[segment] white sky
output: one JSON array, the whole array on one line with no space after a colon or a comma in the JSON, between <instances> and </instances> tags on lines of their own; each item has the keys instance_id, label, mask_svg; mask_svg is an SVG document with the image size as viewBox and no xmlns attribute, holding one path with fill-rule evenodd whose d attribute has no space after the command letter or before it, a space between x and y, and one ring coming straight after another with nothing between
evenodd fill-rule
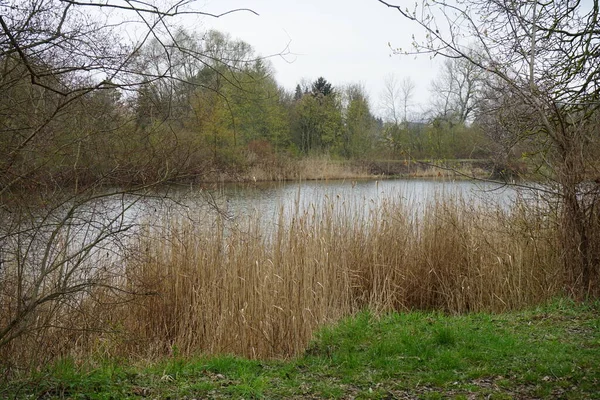
<instances>
[{"instance_id":1,"label":"white sky","mask_svg":"<svg viewBox=\"0 0 600 400\"><path fill-rule=\"evenodd\" d=\"M427 105L430 83L436 74L439 60L430 60L428 56L404 56L392 55L388 43L397 48L410 49L411 36L418 31L395 10L388 8L376 0L310 0L300 1L278 0L202 0L194 6L205 12L219 13L236 8L249 8L257 12L259 16L246 12L235 13L216 19L203 16L198 22L197 30L214 29L229 33L232 37L246 41L262 56L284 53L288 45L290 54L283 57L272 57L278 83L291 91L304 78L312 81L322 75L335 86L351 83L362 83L369 94L373 110L377 114L386 75L395 74L398 81L410 76L416 84L413 112Z\"/></svg>"}]
</instances>

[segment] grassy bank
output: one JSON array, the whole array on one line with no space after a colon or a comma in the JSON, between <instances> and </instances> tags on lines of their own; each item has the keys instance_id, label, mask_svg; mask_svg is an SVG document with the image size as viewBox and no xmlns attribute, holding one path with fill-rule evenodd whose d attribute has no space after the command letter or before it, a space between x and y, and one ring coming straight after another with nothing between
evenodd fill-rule
<instances>
[{"instance_id":1,"label":"grassy bank","mask_svg":"<svg viewBox=\"0 0 600 400\"><path fill-rule=\"evenodd\" d=\"M568 300L555 300L544 306L523 311L499 314L479 313L455 316L434 312L387 313L377 316L365 311L320 329L306 350L298 357L284 361L252 360L230 356L202 358L181 358L175 348L172 356L157 362L124 363L120 361L92 357L81 364L68 359L53 364L33 376L0 384L0 398L82 398L95 399L118 398L165 398L178 399L207 398L315 398L403 399L478 398L499 399L522 398L559 398L582 399L595 398L600 390L600 368L597 363L600 352L600 303L577 304Z\"/></svg>"}]
</instances>

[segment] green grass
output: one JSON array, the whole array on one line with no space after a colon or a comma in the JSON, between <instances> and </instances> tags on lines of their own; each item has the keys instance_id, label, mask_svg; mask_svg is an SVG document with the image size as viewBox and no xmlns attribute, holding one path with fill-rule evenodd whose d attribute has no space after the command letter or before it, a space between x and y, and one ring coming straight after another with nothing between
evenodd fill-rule
<instances>
[{"instance_id":1,"label":"green grass","mask_svg":"<svg viewBox=\"0 0 600 400\"><path fill-rule=\"evenodd\" d=\"M79 365L70 360L64 360L32 376L1 383L0 398L58 398L89 399L154 398L168 399L217 398L351 398L374 399L413 398L433 399L444 398L482 398L499 399L522 398L600 398L600 302L579 304L566 300L558 300L546 306L531 310L504 314L476 314L449 316L438 313L415 312L403 314L394 313L377 317L366 311L320 330L302 357L285 361L259 361L227 356L213 358L183 359L176 357L145 366L114 362Z\"/></svg>"}]
</instances>

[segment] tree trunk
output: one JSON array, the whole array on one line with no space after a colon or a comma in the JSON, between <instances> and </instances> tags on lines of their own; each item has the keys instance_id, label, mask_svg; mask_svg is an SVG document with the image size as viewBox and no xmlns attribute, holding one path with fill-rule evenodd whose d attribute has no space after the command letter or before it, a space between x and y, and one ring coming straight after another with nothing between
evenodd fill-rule
<instances>
[{"instance_id":1,"label":"tree trunk","mask_svg":"<svg viewBox=\"0 0 600 400\"><path fill-rule=\"evenodd\" d=\"M559 156L560 164L557 169L560 189L562 212L561 241L563 262L568 285L573 295L580 298L589 296L593 291L593 266L592 247L590 243L590 223L591 219L585 203L586 199L580 191L580 187L584 181L584 163L581 157L581 149L580 136L575 129L564 128L560 130Z\"/></svg>"}]
</instances>

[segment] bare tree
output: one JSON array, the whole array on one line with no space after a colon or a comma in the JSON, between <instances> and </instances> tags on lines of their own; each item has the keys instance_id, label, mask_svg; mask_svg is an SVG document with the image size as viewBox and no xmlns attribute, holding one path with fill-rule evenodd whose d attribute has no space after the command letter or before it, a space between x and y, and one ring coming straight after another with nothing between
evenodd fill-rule
<instances>
[{"instance_id":1,"label":"bare tree","mask_svg":"<svg viewBox=\"0 0 600 400\"><path fill-rule=\"evenodd\" d=\"M403 109L403 122L406 123L408 122L408 112L410 107L412 107L412 99L413 99L416 87L415 83L413 79L409 77L405 77L400 83L400 87L401 101Z\"/></svg>"},{"instance_id":2,"label":"bare tree","mask_svg":"<svg viewBox=\"0 0 600 400\"><path fill-rule=\"evenodd\" d=\"M414 40L414 52L461 59L475 66L478 70L492 75L504 92L504 100L496 103L508 106L512 126L504 132L515 135L515 141L528 143L535 151L538 170L543 170L546 184L542 187L536 186L537 192L553 194L551 201L560 217L558 228L561 233L562 254L568 286L578 293L598 293L600 250L595 244L599 227L599 193L597 159L598 155L597 116L600 103L600 66L598 62L600 51L600 32L597 28L600 9L599 2L585 3L578 1L543 2L539 1L509 2L500 0L486 1L475 0L450 3L439 1L422 1L411 10L387 1L378 1L395 10L405 19L412 22L423 36ZM502 126L502 121L498 118L497 125Z\"/></svg>"},{"instance_id":3,"label":"bare tree","mask_svg":"<svg viewBox=\"0 0 600 400\"><path fill-rule=\"evenodd\" d=\"M433 111L435 117L449 121L459 123L465 123L473 114L475 106L477 92L480 85L482 73L476 66L466 60L459 58L449 58L444 60L440 74L431 82L431 91Z\"/></svg>"},{"instance_id":4,"label":"bare tree","mask_svg":"<svg viewBox=\"0 0 600 400\"><path fill-rule=\"evenodd\" d=\"M404 141L405 132L403 130L401 124L404 121L402 113L403 103L401 86L394 74L388 74L384 80L384 89L381 94L380 107L386 121L384 133L384 138L387 146L393 149L394 153L398 154L403 151L405 146Z\"/></svg>"},{"instance_id":5,"label":"bare tree","mask_svg":"<svg viewBox=\"0 0 600 400\"><path fill-rule=\"evenodd\" d=\"M401 103L400 105L401 94L400 87L395 75L389 74L384 79L384 88L381 94L380 107L384 115L385 119L392 122L396 125L400 124L401 114L400 116Z\"/></svg>"},{"instance_id":6,"label":"bare tree","mask_svg":"<svg viewBox=\"0 0 600 400\"><path fill-rule=\"evenodd\" d=\"M104 288L119 292L118 285L114 285L118 268L113 255L121 249L127 233L134 230L132 215L153 185L178 177L177 165L163 164L157 167L153 158L143 160L129 149L131 114L123 100L136 98L138 91L158 82L171 90L173 82L180 82L194 72L189 70L193 62L215 70L215 63L230 65L219 54L196 46L175 28L177 17L188 14L220 17L232 12L249 10L229 10L217 15L195 10L189 1L157 2L138 2L58 0L36 0L25 2L15 0L0 4L0 192L0 352L8 362L15 353L10 347L16 339L29 335L33 344L43 347L45 335L51 330L104 329L88 319L80 326L66 326L58 323L57 315L83 312L79 307L83 298L93 298L94 289ZM101 141L116 141L114 146L122 155L106 153L100 172L82 168L83 157L95 157L101 148ZM154 68L140 68L144 51L152 43ZM134 159L139 159L135 176L127 171ZM145 175L144 168L155 168L155 175ZM163 150L154 143L153 155ZM134 30L138 37L128 39ZM40 352L39 357L51 356Z\"/></svg>"},{"instance_id":7,"label":"bare tree","mask_svg":"<svg viewBox=\"0 0 600 400\"><path fill-rule=\"evenodd\" d=\"M389 146L393 149L396 154L403 153L404 158L414 151L420 151L422 146L420 133L411 128L409 121L409 112L412 106L412 100L415 93L416 86L412 78L407 77L398 82L394 74L386 76L384 83L385 85L381 97L380 107L387 122L385 126L385 139Z\"/></svg>"}]
</instances>

